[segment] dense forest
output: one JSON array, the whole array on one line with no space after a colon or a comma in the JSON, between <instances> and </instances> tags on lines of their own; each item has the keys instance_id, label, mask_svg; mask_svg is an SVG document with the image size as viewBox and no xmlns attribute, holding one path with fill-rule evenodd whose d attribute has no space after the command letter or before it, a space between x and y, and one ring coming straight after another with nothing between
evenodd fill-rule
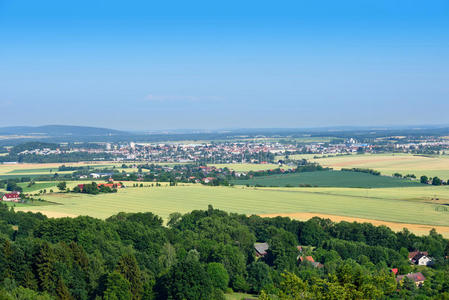
<instances>
[{"instance_id":1,"label":"dense forest","mask_svg":"<svg viewBox=\"0 0 449 300\"><path fill-rule=\"evenodd\" d=\"M120 213L105 220L88 217L50 219L40 214L17 212L6 206L0 206L0 299L224 299L224 293L232 291L248 292L257 295L262 299L405 299L447 299L449 295L448 241L434 231L423 237L418 237L406 230L396 233L386 227L347 222L335 223L325 219L314 218L304 223L286 218L265 218L227 213L210 207L204 211L193 211L187 214L173 213L165 226L161 218L151 213ZM412 266L407 253L414 250L427 251L436 263L431 267ZM426 277L424 284L419 288L409 279L397 282L391 268L397 268L400 275L419 271ZM265 242L270 246L264 255L258 258L254 249L254 242ZM302 257L312 257L317 262L313 265Z\"/></svg>"}]
</instances>

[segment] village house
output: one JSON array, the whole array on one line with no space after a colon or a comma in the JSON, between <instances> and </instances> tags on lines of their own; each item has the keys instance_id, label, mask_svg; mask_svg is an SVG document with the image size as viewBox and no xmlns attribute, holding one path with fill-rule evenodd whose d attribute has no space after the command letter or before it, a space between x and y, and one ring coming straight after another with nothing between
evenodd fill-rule
<instances>
[{"instance_id":1,"label":"village house","mask_svg":"<svg viewBox=\"0 0 449 300\"><path fill-rule=\"evenodd\" d=\"M399 283L401 283L404 279L406 277L412 281L414 282L417 287L421 287L424 282L426 279L422 273L420 272L416 272L418 273L411 273L404 275L399 275L396 277L396 281Z\"/></svg>"},{"instance_id":2,"label":"village house","mask_svg":"<svg viewBox=\"0 0 449 300\"><path fill-rule=\"evenodd\" d=\"M207 178L203 178L202 181L206 184L210 183L211 182L217 178L214 177L205 177Z\"/></svg>"},{"instance_id":3,"label":"village house","mask_svg":"<svg viewBox=\"0 0 449 300\"><path fill-rule=\"evenodd\" d=\"M321 268L324 266L321 263L317 262L315 262L312 256L300 256L299 259L301 262L302 263L309 263L315 267L316 268Z\"/></svg>"},{"instance_id":4,"label":"village house","mask_svg":"<svg viewBox=\"0 0 449 300\"><path fill-rule=\"evenodd\" d=\"M267 253L268 248L269 250L269 245L266 243L254 243L254 247L256 252L256 256L258 257L262 257L266 255Z\"/></svg>"},{"instance_id":5,"label":"village house","mask_svg":"<svg viewBox=\"0 0 449 300\"><path fill-rule=\"evenodd\" d=\"M434 261L428 256L428 252L415 251L409 253L409 260L414 264L424 266L430 266L434 264Z\"/></svg>"},{"instance_id":6,"label":"village house","mask_svg":"<svg viewBox=\"0 0 449 300\"><path fill-rule=\"evenodd\" d=\"M14 191L10 193L5 193L2 198L2 201L7 202L19 202L21 201L20 192Z\"/></svg>"}]
</instances>

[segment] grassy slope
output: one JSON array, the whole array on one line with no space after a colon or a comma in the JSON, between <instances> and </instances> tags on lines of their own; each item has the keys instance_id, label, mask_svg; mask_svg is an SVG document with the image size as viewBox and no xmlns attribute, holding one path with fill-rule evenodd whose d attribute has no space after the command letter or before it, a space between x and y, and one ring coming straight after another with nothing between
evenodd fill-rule
<instances>
[{"instance_id":1,"label":"grassy slope","mask_svg":"<svg viewBox=\"0 0 449 300\"><path fill-rule=\"evenodd\" d=\"M114 194L101 194L96 196L80 194L66 194L44 195L43 199L64 204L58 205L41 206L39 210L78 215L90 215L95 217L104 218L121 211L135 212L142 211L151 211L165 218L171 213L178 211L183 213L196 209L205 209L209 203L218 208L232 212L251 214L285 213L290 212L312 212L407 223L449 226L449 211L437 211L437 207L444 207L440 203L449 203L449 189L445 187L422 187L367 189L335 188L273 188L213 187L198 185L188 185L173 187L157 187L131 188L123 189ZM434 194L441 198L437 203L429 203ZM419 194L419 198L414 197Z\"/></svg>"},{"instance_id":2,"label":"grassy slope","mask_svg":"<svg viewBox=\"0 0 449 300\"><path fill-rule=\"evenodd\" d=\"M309 184L313 186L330 187L361 187L366 188L411 186L422 185L419 183L408 180L383 176L375 176L370 174L357 172L335 171L318 171L316 172L309 172L256 177L246 180L235 180L234 184L244 185L248 184L253 186L257 184L265 186L287 186L285 185L297 186L300 184Z\"/></svg>"}]
</instances>

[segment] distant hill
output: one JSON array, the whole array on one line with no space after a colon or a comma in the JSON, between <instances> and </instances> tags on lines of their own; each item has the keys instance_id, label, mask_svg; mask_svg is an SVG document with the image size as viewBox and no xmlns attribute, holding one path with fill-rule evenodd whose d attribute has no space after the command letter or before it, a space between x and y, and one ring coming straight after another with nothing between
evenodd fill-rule
<instances>
[{"instance_id":1,"label":"distant hill","mask_svg":"<svg viewBox=\"0 0 449 300\"><path fill-rule=\"evenodd\" d=\"M112 129L93 127L78 126L60 125L48 125L44 126L39 126L35 127L29 126L24 126L6 127L0 128L0 135L21 135L52 136L50 137L59 136L99 136L122 135L126 135L126 132Z\"/></svg>"}]
</instances>

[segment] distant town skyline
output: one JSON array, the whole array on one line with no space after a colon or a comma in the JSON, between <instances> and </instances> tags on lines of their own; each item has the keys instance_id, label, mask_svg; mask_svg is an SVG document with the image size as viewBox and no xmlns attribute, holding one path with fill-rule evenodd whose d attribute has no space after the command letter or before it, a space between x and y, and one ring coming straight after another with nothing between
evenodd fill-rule
<instances>
[{"instance_id":1,"label":"distant town skyline","mask_svg":"<svg viewBox=\"0 0 449 300\"><path fill-rule=\"evenodd\" d=\"M0 126L61 124L92 126L128 130L251 128L304 128L330 126L380 126L448 124L449 103L449 5L447 1L380 0L376 1L287 1L275 4L267 1L227 1L222 3L177 1L168 3L145 1L78 1L71 3L56 1L0 1Z\"/></svg>"}]
</instances>

